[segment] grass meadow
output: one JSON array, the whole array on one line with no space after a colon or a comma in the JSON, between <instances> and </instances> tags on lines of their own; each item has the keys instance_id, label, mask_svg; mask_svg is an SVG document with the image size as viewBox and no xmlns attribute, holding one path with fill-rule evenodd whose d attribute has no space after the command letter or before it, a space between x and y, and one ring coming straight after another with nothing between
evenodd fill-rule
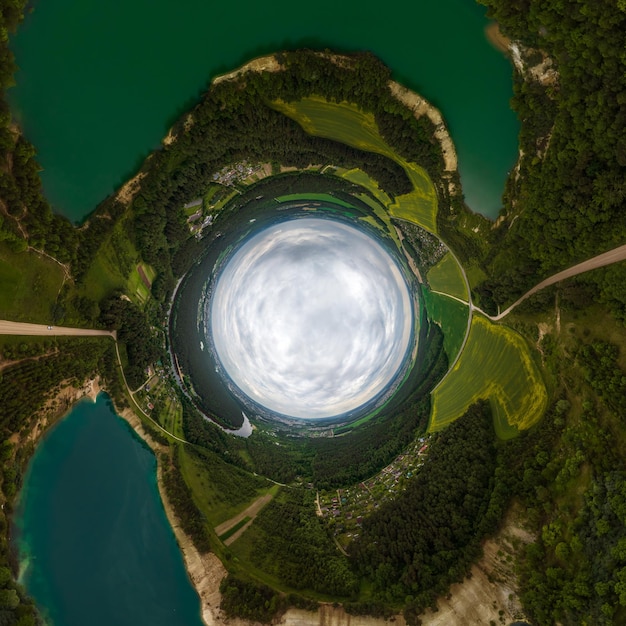
<instances>
[{"instance_id":1,"label":"grass meadow","mask_svg":"<svg viewBox=\"0 0 626 626\"><path fill-rule=\"evenodd\" d=\"M458 263L452 254L449 251L439 262L428 271L427 278L428 283L432 291L438 291L460 299L467 302L468 298L467 287Z\"/></svg>"},{"instance_id":2,"label":"grass meadow","mask_svg":"<svg viewBox=\"0 0 626 626\"><path fill-rule=\"evenodd\" d=\"M33 251L13 252L3 241L0 245L0 318L15 321L48 324L52 322L52 310L56 302L59 291L63 285L64 271L60 265L51 259Z\"/></svg>"},{"instance_id":3,"label":"grass meadow","mask_svg":"<svg viewBox=\"0 0 626 626\"><path fill-rule=\"evenodd\" d=\"M422 292L429 318L441 327L444 335L444 347L450 363L453 363L462 346L467 330L469 311L469 307L445 295L436 293L424 288Z\"/></svg>"},{"instance_id":4,"label":"grass meadow","mask_svg":"<svg viewBox=\"0 0 626 626\"><path fill-rule=\"evenodd\" d=\"M136 304L142 306L150 295L150 291L139 272L139 266L150 284L157 273L146 263L139 264L139 255L134 245L127 236L123 221L120 221L100 248L86 275L84 282L84 295L97 302L107 297L116 290L120 290L127 294Z\"/></svg>"},{"instance_id":5,"label":"grass meadow","mask_svg":"<svg viewBox=\"0 0 626 626\"><path fill-rule=\"evenodd\" d=\"M256 499L276 487L263 478L257 477L226 463L213 453L207 452L200 457L191 452L186 446L182 448L181 458L181 469L185 479L193 493L194 501L207 520L210 530L245 510Z\"/></svg>"}]
</instances>

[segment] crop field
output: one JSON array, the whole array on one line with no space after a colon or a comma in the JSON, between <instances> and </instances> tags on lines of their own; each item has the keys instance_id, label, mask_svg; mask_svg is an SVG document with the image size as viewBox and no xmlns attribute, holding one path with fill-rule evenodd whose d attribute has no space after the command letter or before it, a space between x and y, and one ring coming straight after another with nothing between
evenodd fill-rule
<instances>
[{"instance_id":1,"label":"crop field","mask_svg":"<svg viewBox=\"0 0 626 626\"><path fill-rule=\"evenodd\" d=\"M547 391L527 344L521 335L506 327L493 324L481 316L475 314L466 346L458 362L441 384L433 391L433 406L429 430L438 431L462 415L469 406L480 399L488 399L492 407L496 432L503 439L514 437L518 432L534 425L541 417L547 405Z\"/></svg>"},{"instance_id":2,"label":"crop field","mask_svg":"<svg viewBox=\"0 0 626 626\"><path fill-rule=\"evenodd\" d=\"M4 243L0 243L0 318L16 321L27 322L50 323L52 318L52 309L56 301L58 293L63 283L63 268L51 259L30 251L14 252Z\"/></svg>"},{"instance_id":3,"label":"crop field","mask_svg":"<svg viewBox=\"0 0 626 626\"><path fill-rule=\"evenodd\" d=\"M438 294L424 288L422 292L429 318L440 326L444 334L444 348L448 357L450 364L454 361L463 343L467 330L469 310L468 306L461 303L442 294Z\"/></svg>"},{"instance_id":4,"label":"crop field","mask_svg":"<svg viewBox=\"0 0 626 626\"><path fill-rule=\"evenodd\" d=\"M333 139L365 151L375 152L395 159L395 154L382 138L379 133L373 114L362 111L357 105L345 102L339 103L332 103L318 97L309 97L296 102L287 103L280 101L273 103L274 107L298 122L308 134Z\"/></svg>"},{"instance_id":5,"label":"crop field","mask_svg":"<svg viewBox=\"0 0 626 626\"><path fill-rule=\"evenodd\" d=\"M411 193L396 197L395 202L389 206L389 213L394 217L411 222L432 233L438 233L436 220L437 212L437 202L435 190L425 171L418 166L400 159L395 159L403 166L414 188Z\"/></svg>"},{"instance_id":6,"label":"crop field","mask_svg":"<svg viewBox=\"0 0 626 626\"><path fill-rule=\"evenodd\" d=\"M428 282L432 291L438 291L463 300L467 302L468 298L467 287L458 263L452 254L448 252L435 266L430 269L427 275Z\"/></svg>"},{"instance_id":7,"label":"crop field","mask_svg":"<svg viewBox=\"0 0 626 626\"><path fill-rule=\"evenodd\" d=\"M397 154L384 140L380 135L373 114L362 111L356 105L349 103L330 103L322 98L310 97L294 103L287 103L280 101L272 103L275 108L299 123L308 134L336 140L359 149L378 153L391 158L403 167L415 190L407 194L396 197L394 202L387 205L392 216L412 222L433 233L437 232L436 218L437 212L437 202L435 190L425 170L413 163L409 163Z\"/></svg>"}]
</instances>

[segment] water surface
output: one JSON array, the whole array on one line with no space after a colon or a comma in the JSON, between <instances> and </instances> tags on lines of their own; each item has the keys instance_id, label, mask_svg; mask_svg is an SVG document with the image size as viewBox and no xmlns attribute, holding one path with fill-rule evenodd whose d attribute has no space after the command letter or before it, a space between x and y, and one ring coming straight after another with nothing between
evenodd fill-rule
<instances>
[{"instance_id":1,"label":"water surface","mask_svg":"<svg viewBox=\"0 0 626 626\"><path fill-rule=\"evenodd\" d=\"M199 599L187 576L180 551L168 522L157 490L154 455L115 413L107 396L100 394L96 402L82 401L41 442L29 465L16 517L16 538L23 570L21 581L49 622L57 626L201 626Z\"/></svg>"},{"instance_id":2,"label":"water surface","mask_svg":"<svg viewBox=\"0 0 626 626\"><path fill-rule=\"evenodd\" d=\"M468 0L413 1L323 0L307 4L305 12L291 1L277 0L268 3L240 0L237 4L199 0L129 0L125 2L103 2L99 0L49 0L38 2L12 42L19 68L16 88L8 92L14 110L38 152L45 192L57 211L79 222L138 168L143 158L158 144L173 121L194 103L215 75L226 72L254 57L281 49L307 46L345 51L371 50L393 69L395 78L424 95L443 111L458 149L461 174L467 200L473 209L491 217L497 215L506 174L516 160L518 123L508 104L512 93L510 62L486 41L484 8Z\"/></svg>"}]
</instances>

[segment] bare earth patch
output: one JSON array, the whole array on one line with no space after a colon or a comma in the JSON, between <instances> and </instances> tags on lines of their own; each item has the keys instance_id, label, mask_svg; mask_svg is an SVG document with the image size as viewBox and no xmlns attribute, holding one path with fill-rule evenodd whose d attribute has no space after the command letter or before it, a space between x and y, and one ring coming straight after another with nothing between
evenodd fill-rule
<instances>
[{"instance_id":1,"label":"bare earth patch","mask_svg":"<svg viewBox=\"0 0 626 626\"><path fill-rule=\"evenodd\" d=\"M483 544L483 557L471 569L471 578L452 586L447 597L438 599L438 612L428 611L420 617L424 626L481 626L493 621L497 624L526 619L517 594L518 586L514 566L518 553L523 546L533 541L534 537L524 529L521 523L519 510L514 506L506 516L499 532Z\"/></svg>"},{"instance_id":2,"label":"bare earth patch","mask_svg":"<svg viewBox=\"0 0 626 626\"><path fill-rule=\"evenodd\" d=\"M213 79L212 84L218 84L223 81L232 80L249 71L258 72L274 72L279 71L283 67L275 57L273 54L268 56L260 57L249 62L232 72L221 75Z\"/></svg>"},{"instance_id":3,"label":"bare earth patch","mask_svg":"<svg viewBox=\"0 0 626 626\"><path fill-rule=\"evenodd\" d=\"M121 187L116 196L116 200L126 205L130 204L134 197L139 192L141 180L146 176L146 172L140 172Z\"/></svg>"}]
</instances>

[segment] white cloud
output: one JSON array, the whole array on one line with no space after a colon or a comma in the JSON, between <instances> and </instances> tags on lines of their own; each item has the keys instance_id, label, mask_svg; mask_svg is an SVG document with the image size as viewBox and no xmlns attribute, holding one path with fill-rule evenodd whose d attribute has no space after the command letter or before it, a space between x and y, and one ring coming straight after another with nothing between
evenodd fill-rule
<instances>
[{"instance_id":1,"label":"white cloud","mask_svg":"<svg viewBox=\"0 0 626 626\"><path fill-rule=\"evenodd\" d=\"M334 220L306 217L277 224L252 237L230 259L219 277L210 306L210 326L215 347L221 363L235 384L248 396L271 411L302 418L322 418L338 415L363 405L387 387L402 364L411 338L412 320L411 297L404 278L392 258L380 243L356 228Z\"/></svg>"}]
</instances>

